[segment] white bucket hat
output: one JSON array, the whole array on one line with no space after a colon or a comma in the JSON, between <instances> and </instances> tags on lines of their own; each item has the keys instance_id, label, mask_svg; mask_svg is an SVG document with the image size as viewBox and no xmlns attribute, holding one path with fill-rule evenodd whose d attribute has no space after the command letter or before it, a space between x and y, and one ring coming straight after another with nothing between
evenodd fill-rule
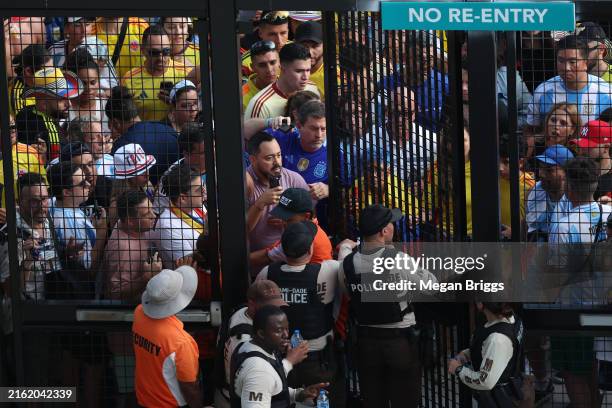
<instances>
[{"instance_id":1,"label":"white bucket hat","mask_svg":"<svg viewBox=\"0 0 612 408\"><path fill-rule=\"evenodd\" d=\"M156 164L155 156L147 155L139 144L129 143L117 149L113 157L114 165L114 179L128 179L143 174L154 165Z\"/></svg>"},{"instance_id":2,"label":"white bucket hat","mask_svg":"<svg viewBox=\"0 0 612 408\"><path fill-rule=\"evenodd\" d=\"M184 309L192 300L196 292L198 282L197 273L193 267L185 265L173 270L165 269L150 279L142 296L142 304L144 313L149 317L155 319L162 319L174 315Z\"/></svg>"}]
</instances>

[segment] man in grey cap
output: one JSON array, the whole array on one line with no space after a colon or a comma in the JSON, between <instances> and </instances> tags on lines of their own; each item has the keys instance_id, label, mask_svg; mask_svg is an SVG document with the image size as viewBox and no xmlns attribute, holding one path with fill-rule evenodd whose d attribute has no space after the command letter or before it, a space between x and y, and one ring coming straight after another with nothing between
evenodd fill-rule
<instances>
[{"instance_id":1,"label":"man in grey cap","mask_svg":"<svg viewBox=\"0 0 612 408\"><path fill-rule=\"evenodd\" d=\"M598 24L594 22L583 22L578 24L575 31L578 38L582 39L587 42L588 47L587 60L587 66L589 74L599 77L610 83L612 79L612 74L609 62L612 57L612 44L608 38L603 28Z\"/></svg>"},{"instance_id":2,"label":"man in grey cap","mask_svg":"<svg viewBox=\"0 0 612 408\"><path fill-rule=\"evenodd\" d=\"M418 336L414 329L416 322L415 315L405 292L385 291L381 294L381 300L372 300L377 294L365 283L388 277L390 281L409 280L436 280L428 272L421 269L411 270L397 267L387 268L375 276L376 259L386 261L390 258L409 256L388 245L392 242L395 229L394 224L404 218L400 209L390 209L380 205L373 205L362 210L359 220L359 228L361 235L361 244L358 250L348 255L340 265L339 282L350 297L350 313L357 323L357 362L361 393L364 401L364 406L373 407L391 406L396 407L418 407L421 400L421 366L418 347Z\"/></svg>"},{"instance_id":3,"label":"man in grey cap","mask_svg":"<svg viewBox=\"0 0 612 408\"><path fill-rule=\"evenodd\" d=\"M194 297L198 283L197 273L192 267L184 265L174 270L165 269L150 279L142 296L142 302L135 310L132 328L134 353L136 362L135 373L135 387L138 403L143 407L164 406L177 406L202 407L202 396L198 378L199 373L198 346L176 315L186 307Z\"/></svg>"}]
</instances>

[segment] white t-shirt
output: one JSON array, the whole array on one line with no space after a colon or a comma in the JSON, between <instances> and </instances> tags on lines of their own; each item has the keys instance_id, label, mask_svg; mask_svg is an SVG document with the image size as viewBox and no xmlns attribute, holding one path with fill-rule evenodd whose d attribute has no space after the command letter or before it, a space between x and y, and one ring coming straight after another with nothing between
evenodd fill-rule
<instances>
[{"instance_id":1,"label":"white t-shirt","mask_svg":"<svg viewBox=\"0 0 612 408\"><path fill-rule=\"evenodd\" d=\"M252 357L245 360L237 372L234 391L241 397L241 404L242 408L269 408L271 404L271 398L282 391L282 380L272 365L267 361L258 357ZM272 359L276 358L251 342L248 342L240 348L239 353L255 351L260 352ZM283 359L283 366L287 376L293 367L291 363ZM295 397L298 390L289 388L290 399L292 403L295 402Z\"/></svg>"},{"instance_id":2,"label":"white t-shirt","mask_svg":"<svg viewBox=\"0 0 612 408\"><path fill-rule=\"evenodd\" d=\"M169 268L174 269L175 261L188 255L192 254L197 243L199 232L193 229L170 211L170 209L166 209L160 216L156 228L159 232L159 252L164 268Z\"/></svg>"},{"instance_id":3,"label":"white t-shirt","mask_svg":"<svg viewBox=\"0 0 612 408\"><path fill-rule=\"evenodd\" d=\"M339 287L338 282L338 276L339 262L334 260L325 260L321 265L317 280L317 293L324 304L328 304L337 301L339 302L341 298L338 292ZM309 351L319 351L324 349L326 345L326 337L334 334L332 329L329 332L315 339L308 339ZM281 266L281 270L285 272L301 273L304 269L306 265L296 266L291 266L286 264ZM268 279L268 265L257 274L256 280Z\"/></svg>"},{"instance_id":4,"label":"white t-shirt","mask_svg":"<svg viewBox=\"0 0 612 408\"><path fill-rule=\"evenodd\" d=\"M231 357L233 354L237 346L242 343L250 340L253 338L248 334L241 334L240 339L236 336L231 336L226 340L224 348L224 361L226 378L227 384L230 384ZM230 330L240 324L247 324L251 325L254 323L247 313L247 306L238 310L231 316L228 328Z\"/></svg>"}]
</instances>

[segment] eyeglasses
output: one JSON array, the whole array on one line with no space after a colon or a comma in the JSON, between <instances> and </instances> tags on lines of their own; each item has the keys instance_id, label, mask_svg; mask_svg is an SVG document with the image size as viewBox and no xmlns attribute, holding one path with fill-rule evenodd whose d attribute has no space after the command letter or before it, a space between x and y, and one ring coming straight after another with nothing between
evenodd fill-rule
<instances>
[{"instance_id":1,"label":"eyeglasses","mask_svg":"<svg viewBox=\"0 0 612 408\"><path fill-rule=\"evenodd\" d=\"M266 52L272 51L276 49L276 45L274 42L270 41L265 41L261 40L263 41L258 41L253 44L250 48L251 57L252 56L257 55Z\"/></svg>"},{"instance_id":2,"label":"eyeglasses","mask_svg":"<svg viewBox=\"0 0 612 408\"><path fill-rule=\"evenodd\" d=\"M162 56L166 57L171 55L171 48L164 48L160 50L158 49L148 49L147 52L148 56L153 57L158 57Z\"/></svg>"},{"instance_id":3,"label":"eyeglasses","mask_svg":"<svg viewBox=\"0 0 612 408\"><path fill-rule=\"evenodd\" d=\"M262 16L259 23L266 23L276 25L283 24L288 21L289 15L288 11L271 11Z\"/></svg>"}]
</instances>

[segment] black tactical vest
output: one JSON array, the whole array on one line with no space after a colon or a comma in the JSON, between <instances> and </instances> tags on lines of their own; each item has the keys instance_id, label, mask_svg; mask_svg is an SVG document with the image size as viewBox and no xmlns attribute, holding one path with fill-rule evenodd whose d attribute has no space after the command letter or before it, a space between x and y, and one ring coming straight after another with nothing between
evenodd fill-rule
<instances>
[{"instance_id":1,"label":"black tactical vest","mask_svg":"<svg viewBox=\"0 0 612 408\"><path fill-rule=\"evenodd\" d=\"M321 266L320 264L307 264L302 272L283 272L280 267L285 263L277 262L269 265L267 278L275 282L280 288L283 298L290 306L286 311L291 331L299 329L305 340L315 339L328 333L333 328L333 302L326 304L322 302L318 294L317 281Z\"/></svg>"},{"instance_id":2,"label":"black tactical vest","mask_svg":"<svg viewBox=\"0 0 612 408\"><path fill-rule=\"evenodd\" d=\"M282 391L271 398L271 403L270 408L289 408L291 404L289 390L284 368L282 363L282 359L275 353L275 360L261 352L257 351L245 352L241 353L240 350L246 343L240 343L232 356L231 365L231 373L230 398L231 408L241 408L241 396L236 394L235 389L235 382L236 376L244 361L250 358L261 358L269 363L273 367L280 377L282 382ZM250 396L255 401L262 396L255 394Z\"/></svg>"},{"instance_id":3,"label":"black tactical vest","mask_svg":"<svg viewBox=\"0 0 612 408\"><path fill-rule=\"evenodd\" d=\"M386 269L380 274L376 274L372 271L363 272L357 275L355 268L353 252L344 259L343 264L343 270L345 275L347 288L350 294L350 312L359 325L374 325L394 323L402 321L405 314L412 310L408 307L402 311L400 302L386 302L362 301L362 293L367 292L374 291L373 285L375 280L392 281L391 273ZM387 257L392 258L396 256L397 252L396 248L385 248L380 257L385 258Z\"/></svg>"}]
</instances>

